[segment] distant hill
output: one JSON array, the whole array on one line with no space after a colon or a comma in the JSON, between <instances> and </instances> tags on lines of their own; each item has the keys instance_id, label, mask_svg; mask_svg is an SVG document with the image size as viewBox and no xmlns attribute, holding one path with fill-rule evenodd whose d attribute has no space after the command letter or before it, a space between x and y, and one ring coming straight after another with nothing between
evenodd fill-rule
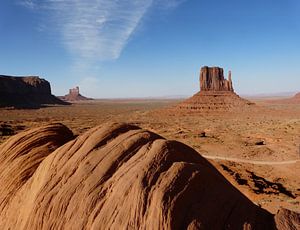
<instances>
[{"instance_id":1,"label":"distant hill","mask_svg":"<svg viewBox=\"0 0 300 230\"><path fill-rule=\"evenodd\" d=\"M277 93L269 93L253 94L245 94L241 95L245 98L254 99L272 99L289 98L295 95L296 92L279 92Z\"/></svg>"},{"instance_id":2,"label":"distant hill","mask_svg":"<svg viewBox=\"0 0 300 230\"><path fill-rule=\"evenodd\" d=\"M273 104L300 104L300 93L295 94L294 96L285 98L277 98L279 99L273 98L274 99L265 100L265 102Z\"/></svg>"}]
</instances>

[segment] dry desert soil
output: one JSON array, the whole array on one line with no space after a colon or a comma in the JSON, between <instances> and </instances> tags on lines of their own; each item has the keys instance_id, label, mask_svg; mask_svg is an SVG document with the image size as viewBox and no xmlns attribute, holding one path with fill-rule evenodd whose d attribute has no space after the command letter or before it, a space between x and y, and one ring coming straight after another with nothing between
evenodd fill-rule
<instances>
[{"instance_id":1,"label":"dry desert soil","mask_svg":"<svg viewBox=\"0 0 300 230\"><path fill-rule=\"evenodd\" d=\"M168 139L176 140L184 143L195 149L198 153L205 157L239 190L251 200L260 206L275 214L281 206L299 212L300 210L300 104L268 103L268 101L257 99L253 102L263 109L258 109L251 112L233 113L180 113L168 108L173 108L181 100L136 100L98 100L75 103L69 106L53 106L31 110L14 110L0 109L0 143L13 135L26 129L40 126L52 122L59 122L67 126L77 135L81 134L91 128L108 121L125 122L136 125L154 132Z\"/></svg>"}]
</instances>

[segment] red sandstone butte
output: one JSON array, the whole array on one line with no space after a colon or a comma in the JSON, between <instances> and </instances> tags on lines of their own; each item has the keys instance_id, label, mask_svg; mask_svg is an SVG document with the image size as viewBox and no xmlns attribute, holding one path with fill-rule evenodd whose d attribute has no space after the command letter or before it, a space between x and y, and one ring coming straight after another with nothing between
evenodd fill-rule
<instances>
[{"instance_id":1,"label":"red sandstone butte","mask_svg":"<svg viewBox=\"0 0 300 230\"><path fill-rule=\"evenodd\" d=\"M182 110L196 111L199 112L212 112L240 110L244 110L250 108L254 104L241 98L234 92L232 80L232 75L230 70L229 72L227 81L224 76L224 72L222 68L216 67L211 67L203 66L200 71L200 91L188 99L179 104L177 107Z\"/></svg>"},{"instance_id":2,"label":"red sandstone butte","mask_svg":"<svg viewBox=\"0 0 300 230\"><path fill-rule=\"evenodd\" d=\"M92 100L94 99L88 98L86 97L81 95L79 89L78 85L77 87L73 88L74 89L69 89L69 94L68 94L64 96L58 97L61 99L65 101L79 101Z\"/></svg>"}]
</instances>

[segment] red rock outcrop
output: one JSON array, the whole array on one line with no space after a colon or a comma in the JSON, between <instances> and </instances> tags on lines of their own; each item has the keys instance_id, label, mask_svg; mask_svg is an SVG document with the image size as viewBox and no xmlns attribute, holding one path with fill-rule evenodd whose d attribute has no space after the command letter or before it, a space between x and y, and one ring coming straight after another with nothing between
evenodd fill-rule
<instances>
[{"instance_id":1,"label":"red rock outcrop","mask_svg":"<svg viewBox=\"0 0 300 230\"><path fill-rule=\"evenodd\" d=\"M200 73L200 90L203 91L229 91L234 92L233 88L231 76L231 71L229 71L229 73L228 80L224 78L224 76L223 69L218 67L208 67L206 66L201 68Z\"/></svg>"},{"instance_id":2,"label":"red rock outcrop","mask_svg":"<svg viewBox=\"0 0 300 230\"><path fill-rule=\"evenodd\" d=\"M67 104L51 94L50 82L35 76L25 77L16 77L6 76L0 75L0 107L19 107L24 108L22 107L28 108L26 107L32 108L39 107L46 104Z\"/></svg>"},{"instance_id":3,"label":"red rock outcrop","mask_svg":"<svg viewBox=\"0 0 300 230\"><path fill-rule=\"evenodd\" d=\"M198 112L213 112L234 111L238 111L247 110L253 106L253 103L241 98L234 92L232 80L231 71L229 71L228 80L224 78L223 69L218 67L206 67L201 68L200 75L200 92L196 93L195 95L179 104L176 108L183 110L193 111Z\"/></svg>"},{"instance_id":4,"label":"red rock outcrop","mask_svg":"<svg viewBox=\"0 0 300 230\"><path fill-rule=\"evenodd\" d=\"M92 98L88 98L81 95L79 91L79 87L78 86L74 88L69 90L69 94L68 94L64 96L58 97L61 99L65 101L70 101L68 102L76 101L93 100Z\"/></svg>"},{"instance_id":5,"label":"red rock outcrop","mask_svg":"<svg viewBox=\"0 0 300 230\"><path fill-rule=\"evenodd\" d=\"M275 229L275 223L273 215L255 205L229 183L210 163L194 150L183 144L175 141L169 141L154 133L129 124L108 123L91 130L73 140L67 141L72 138L72 132L62 125L56 124L27 131L16 135L0 146L0 229L77 229Z\"/></svg>"}]
</instances>

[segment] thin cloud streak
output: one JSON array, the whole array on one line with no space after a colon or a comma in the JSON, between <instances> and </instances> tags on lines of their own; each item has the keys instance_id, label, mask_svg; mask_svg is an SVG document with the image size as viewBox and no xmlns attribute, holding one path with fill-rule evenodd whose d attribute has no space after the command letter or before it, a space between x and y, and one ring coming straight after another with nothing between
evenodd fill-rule
<instances>
[{"instance_id":1,"label":"thin cloud streak","mask_svg":"<svg viewBox=\"0 0 300 230\"><path fill-rule=\"evenodd\" d=\"M49 15L51 19L51 27L59 32L61 36L61 40L68 51L77 59L84 59L90 62L118 59L123 49L141 21L144 16L154 3L166 8L175 8L185 0L97 0L46 0L42 1L34 0L22 0L21 4L26 7Z\"/></svg>"},{"instance_id":2,"label":"thin cloud streak","mask_svg":"<svg viewBox=\"0 0 300 230\"><path fill-rule=\"evenodd\" d=\"M33 9L37 6L36 5L34 1L35 0L24 0L16 3L20 4L18 5L24 6L28 8Z\"/></svg>"},{"instance_id":3,"label":"thin cloud streak","mask_svg":"<svg viewBox=\"0 0 300 230\"><path fill-rule=\"evenodd\" d=\"M181 4L187 1L188 0L158 0L157 3L162 7L165 9L173 9L177 7Z\"/></svg>"}]
</instances>

